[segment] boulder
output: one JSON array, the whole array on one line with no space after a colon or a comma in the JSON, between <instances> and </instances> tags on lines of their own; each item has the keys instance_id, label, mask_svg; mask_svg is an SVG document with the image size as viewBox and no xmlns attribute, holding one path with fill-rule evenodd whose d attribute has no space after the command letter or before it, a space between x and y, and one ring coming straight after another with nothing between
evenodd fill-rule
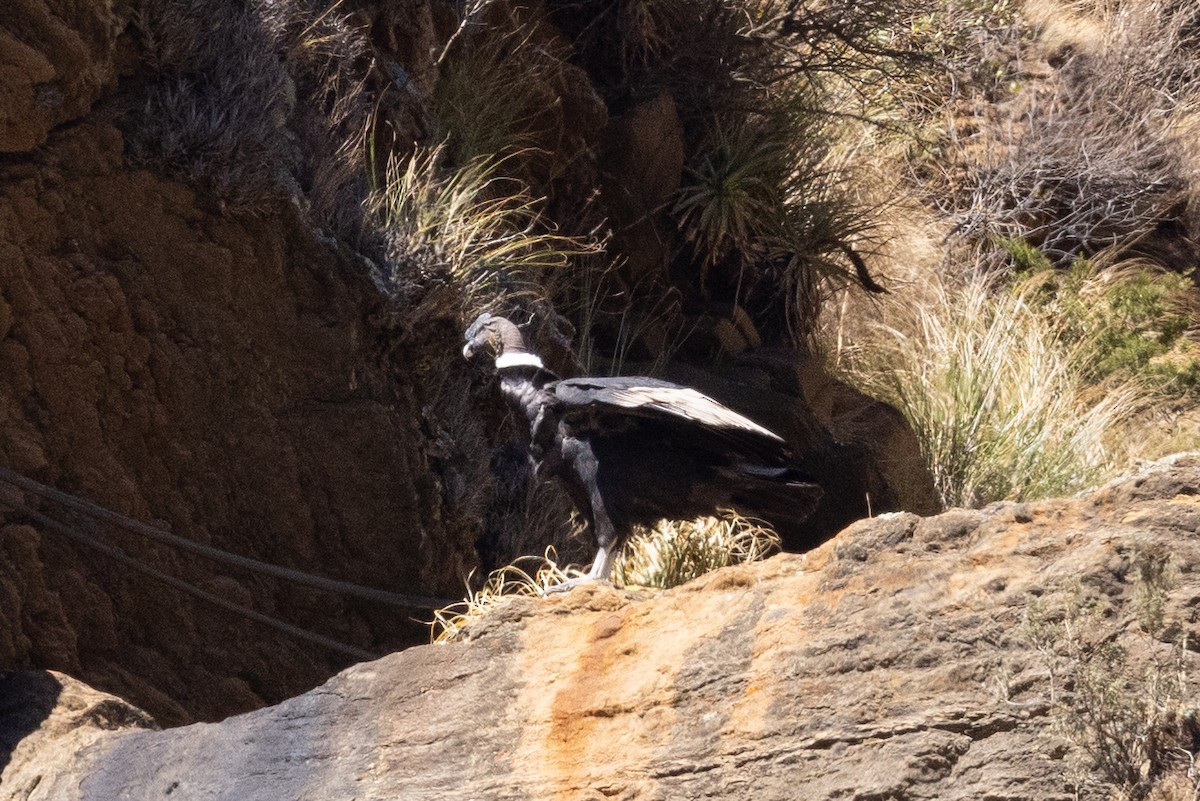
<instances>
[{"instance_id":1,"label":"boulder","mask_svg":"<svg viewBox=\"0 0 1200 801\"><path fill-rule=\"evenodd\" d=\"M143 711L119 698L96 690L77 680L55 671L15 671L0 676L0 774L3 778L0 794L7 799L29 799L47 777L47 771L57 771L65 764L70 764L78 754L109 733L158 728L152 718Z\"/></svg>"},{"instance_id":2,"label":"boulder","mask_svg":"<svg viewBox=\"0 0 1200 801\"><path fill-rule=\"evenodd\" d=\"M38 764L42 780L27 793L5 773L0 798L45 801L350 799L734 799L1062 799L1106 796L1118 789L1116 768L1099 766L1095 752L1124 763L1142 793L1186 785L1200 657L1200 454L1189 454L1156 464L1083 498L949 511L927 519L903 512L857 523L817 550L717 571L676 589L654 594L595 585L550 598L512 600L471 628L466 642L415 648L351 668L303 696L219 723L155 731L133 727L100 735L73 750L56 746ZM1118 737L1099 753L1090 725L1115 721ZM1160 623L1145 618L1150 597L1162 608ZM1137 750L1143 733L1160 744L1153 753ZM1097 683L1123 693L1091 696L1086 688ZM1156 704L1143 704L1153 677Z\"/></svg>"}]
</instances>

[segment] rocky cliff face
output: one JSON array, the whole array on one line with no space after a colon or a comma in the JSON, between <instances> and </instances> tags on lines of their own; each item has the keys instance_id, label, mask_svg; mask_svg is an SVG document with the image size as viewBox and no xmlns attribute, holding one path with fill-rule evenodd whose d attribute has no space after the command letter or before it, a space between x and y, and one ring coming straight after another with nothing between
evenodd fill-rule
<instances>
[{"instance_id":1,"label":"rocky cliff face","mask_svg":"<svg viewBox=\"0 0 1200 801\"><path fill-rule=\"evenodd\" d=\"M123 57L129 54L118 47L118 38L130 15L129 3L107 1L79 4L53 0L15 0L0 9L0 111L0 153L28 151L43 143L57 125L84 117L97 99L114 88Z\"/></svg>"},{"instance_id":2,"label":"rocky cliff face","mask_svg":"<svg viewBox=\"0 0 1200 801\"><path fill-rule=\"evenodd\" d=\"M474 559L470 537L456 539L427 457L428 437L421 430L421 398L404 355L383 348L368 320L380 300L356 255L315 229L298 208L286 204L257 216L227 215L203 192L128 164L117 118L118 77L132 72L131 3L5 2L0 12L0 149L12 152L0 162L0 465L202 543L384 589L456 595ZM339 658L190 600L0 508L0 667L34 665L61 670L141 703L165 723L218 717L271 702L312 686L346 663ZM219 577L211 564L108 530L109 541L161 570L220 595L358 645L385 650L424 639L423 629L403 615L242 573Z\"/></svg>"},{"instance_id":3,"label":"rocky cliff face","mask_svg":"<svg viewBox=\"0 0 1200 801\"><path fill-rule=\"evenodd\" d=\"M303 697L216 724L147 732L137 714L45 673L10 679L42 690L26 708L7 706L0 731L28 734L11 752L0 796L7 800L218 799L668 799L1058 799L1107 797L1121 787L1139 797L1193 798L1195 777L1186 771L1200 746L1195 721L1200 631L1200 455L1173 458L1084 498L953 511L928 519L902 513L856 524L816 551L720 571L660 595L592 586L556 598L516 601L473 629L469 642L416 648L351 668Z\"/></svg>"},{"instance_id":4,"label":"rocky cliff face","mask_svg":"<svg viewBox=\"0 0 1200 801\"><path fill-rule=\"evenodd\" d=\"M468 544L433 543L423 532L435 529L440 499L423 461L418 404L402 361L381 359L365 321L371 291L345 254L322 244L294 220L233 221L201 210L194 194L180 185L122 169L121 140L114 128L82 125L40 149L33 163L0 168L0 239L5 243L0 410L4 464L141 520L165 520L176 534L288 566L337 565L336 576L373 586L450 589L452 575L466 572ZM228 711L228 696L279 698L330 669L325 657L292 645L266 644L261 630L202 609L165 590L24 525L9 514L4 546L0 664L32 660L130 695L169 719L187 709L204 717ZM239 576L229 586L211 587L266 609L288 606L295 621L358 641L410 642L420 633L370 618L371 610L333 612L342 602ZM172 573L200 583L211 580L212 567L127 537L117 542ZM246 677L221 690L195 674L210 659L192 651L214 644ZM195 688L175 695L175 706L139 690L139 681ZM278 647L292 653L281 663L270 653Z\"/></svg>"}]
</instances>

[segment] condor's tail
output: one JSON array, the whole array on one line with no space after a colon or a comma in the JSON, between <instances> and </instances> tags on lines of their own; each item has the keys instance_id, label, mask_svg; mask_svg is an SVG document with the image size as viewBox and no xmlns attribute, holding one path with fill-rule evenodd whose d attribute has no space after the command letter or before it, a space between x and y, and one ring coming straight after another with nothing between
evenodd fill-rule
<instances>
[{"instance_id":1,"label":"condor's tail","mask_svg":"<svg viewBox=\"0 0 1200 801\"><path fill-rule=\"evenodd\" d=\"M729 475L731 505L744 515L762 519L782 534L797 531L816 509L823 495L821 487L807 479L794 468L743 464Z\"/></svg>"}]
</instances>

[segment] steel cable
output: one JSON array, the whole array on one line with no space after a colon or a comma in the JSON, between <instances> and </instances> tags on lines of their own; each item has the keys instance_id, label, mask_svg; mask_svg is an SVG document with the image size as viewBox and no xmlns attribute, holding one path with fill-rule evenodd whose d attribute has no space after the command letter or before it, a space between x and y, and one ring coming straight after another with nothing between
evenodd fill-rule
<instances>
[{"instance_id":1,"label":"steel cable","mask_svg":"<svg viewBox=\"0 0 1200 801\"><path fill-rule=\"evenodd\" d=\"M307 630L241 605L162 572L133 558L117 547L104 543L94 536L64 524L22 503L6 498L0 502L46 527L103 554L116 561L134 570L181 591L237 614L279 630L297 638L317 644L360 661L376 660L380 655Z\"/></svg>"},{"instance_id":2,"label":"steel cable","mask_svg":"<svg viewBox=\"0 0 1200 801\"><path fill-rule=\"evenodd\" d=\"M87 515L168 545L192 552L210 559L279 578L341 594L407 609L438 609L454 604L455 600L395 593L328 578L238 555L179 536L165 530L122 515L86 500L35 481L6 468L0 467L0 480Z\"/></svg>"}]
</instances>

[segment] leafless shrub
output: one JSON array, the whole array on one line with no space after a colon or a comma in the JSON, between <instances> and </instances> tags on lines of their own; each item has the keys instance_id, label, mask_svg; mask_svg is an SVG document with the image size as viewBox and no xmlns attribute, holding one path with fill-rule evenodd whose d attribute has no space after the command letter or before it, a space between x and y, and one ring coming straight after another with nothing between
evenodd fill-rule
<instances>
[{"instance_id":1,"label":"leafless shrub","mask_svg":"<svg viewBox=\"0 0 1200 801\"><path fill-rule=\"evenodd\" d=\"M897 33L905 45L928 56L927 68L911 71L886 87L917 129L942 118L948 104L979 99L994 101L1003 97L1009 81L1015 79L1020 62L1020 51L1030 33L1016 4L1010 0L942 0L927 4L914 15L907 30Z\"/></svg>"},{"instance_id":2,"label":"leafless shrub","mask_svg":"<svg viewBox=\"0 0 1200 801\"><path fill-rule=\"evenodd\" d=\"M379 97L368 88L374 65L365 32L326 0L252 0L246 4L209 0L146 0L135 20L148 73L145 85L135 95L124 124L129 157L136 163L151 166L202 184L232 211L256 213L287 199L313 210L319 224L350 237L362 231L360 206L368 187L368 143Z\"/></svg>"},{"instance_id":3,"label":"leafless shrub","mask_svg":"<svg viewBox=\"0 0 1200 801\"><path fill-rule=\"evenodd\" d=\"M1075 748L1068 760L1068 777L1080 795L1089 788L1120 799L1146 799L1160 783L1171 785L1194 763L1195 755L1187 749L1194 743L1197 709L1188 689L1186 635L1167 644L1166 596L1177 578L1173 559L1162 550L1148 545L1132 554L1133 587L1130 608L1110 608L1103 600L1087 597L1081 583L1068 588L1055 609L1042 602L1030 603L1024 635L1040 651L1051 679L1051 696L1057 729ZM1148 658L1136 661L1119 637L1128 612L1139 623Z\"/></svg>"},{"instance_id":4,"label":"leafless shrub","mask_svg":"<svg viewBox=\"0 0 1200 801\"><path fill-rule=\"evenodd\" d=\"M956 222L956 232L967 241L985 246L997 239L1029 241L1060 265L1107 248L1127 249L1182 215L1189 194L1179 123L1200 104L1200 50L1196 44L1200 7L1164 0L1104 2L1102 41L1082 52L1064 51L1050 57L1059 68L1053 81L1025 86L1010 101L992 110L1001 120L977 120L978 133L958 140L952 152L956 162L935 185L938 192L950 189L938 204Z\"/></svg>"},{"instance_id":5,"label":"leafless shrub","mask_svg":"<svg viewBox=\"0 0 1200 801\"><path fill-rule=\"evenodd\" d=\"M777 81L799 82L817 91L821 110L830 113L859 113L881 123L886 115L880 100L881 86L891 90L901 83L909 85L919 76L928 75L933 62L932 55L913 41L911 31L927 12L929 3L918 0L868 0L852 3L796 2L792 0L770 0L753 6L749 13L750 22L743 35L752 41L769 44L756 71L771 73ZM851 96L861 101L856 104L850 101Z\"/></svg>"}]
</instances>

